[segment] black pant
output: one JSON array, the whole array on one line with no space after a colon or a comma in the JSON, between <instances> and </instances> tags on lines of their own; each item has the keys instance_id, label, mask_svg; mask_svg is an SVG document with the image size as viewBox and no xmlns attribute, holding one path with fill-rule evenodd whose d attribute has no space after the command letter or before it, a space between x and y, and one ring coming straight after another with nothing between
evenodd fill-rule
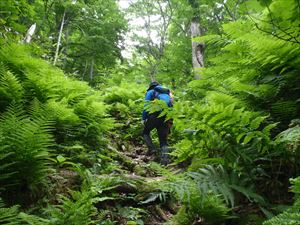
<instances>
[{"instance_id":1,"label":"black pant","mask_svg":"<svg viewBox=\"0 0 300 225\"><path fill-rule=\"evenodd\" d=\"M160 145L160 147L165 146L169 143L167 143L167 138L170 131L170 121L165 121L165 117L158 117L159 115L159 113L152 113L154 114L150 114L145 124L143 132L143 135L149 135L150 137L150 132L155 128L157 129Z\"/></svg>"}]
</instances>

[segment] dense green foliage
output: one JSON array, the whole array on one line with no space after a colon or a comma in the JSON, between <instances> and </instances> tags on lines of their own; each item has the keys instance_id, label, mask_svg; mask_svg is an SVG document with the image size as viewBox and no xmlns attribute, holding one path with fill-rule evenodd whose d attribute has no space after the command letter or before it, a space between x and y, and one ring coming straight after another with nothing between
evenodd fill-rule
<instances>
[{"instance_id":1,"label":"dense green foliage","mask_svg":"<svg viewBox=\"0 0 300 225\"><path fill-rule=\"evenodd\" d=\"M175 122L177 129L184 131L180 141L176 145L176 150L172 153L177 163L188 162L192 177L197 181L202 191L209 190L224 197L225 201L231 205L242 204L243 196L263 207L274 201L282 201L287 197L288 179L299 175L299 164L297 160L299 153L299 91L299 44L295 35L296 25L300 21L294 17L298 14L298 6L296 1L289 1L290 11L282 10L285 4L281 1L275 1L260 14L256 14L223 25L222 35L208 35L197 39L207 42L207 67L203 69L203 79L191 82L183 103L177 106L178 118ZM291 30L284 32L282 26L288 26ZM275 224L282 224L275 219ZM286 21L284 25L279 21Z\"/></svg>"},{"instance_id":2,"label":"dense green foliage","mask_svg":"<svg viewBox=\"0 0 300 225\"><path fill-rule=\"evenodd\" d=\"M269 225L299 224L300 164L300 77L299 2L295 0L272 0L268 1L244 0L213 1L207 0L186 0L133 1L127 11L129 16L142 18L145 24L136 26L145 30L146 34L134 33L135 43L132 59L125 59L121 57L123 35L126 28L125 14L119 7L117 1L89 0L34 0L11 0L0 4L0 224L47 224L51 225L126 224L186 224L223 225L230 224L260 224ZM160 111L174 122L169 139L171 164L165 167L151 161L159 161L156 156L145 156L146 150L141 137L141 115L143 107L150 112ZM193 80L190 31L191 21L198 19L202 36L193 40L205 43L205 67L201 69L201 80ZM174 109L167 108L163 102L155 100L144 106L143 98L150 76L172 89L175 96ZM28 29L34 22L38 27L29 44L26 40ZM152 135L154 143L158 144L157 135Z\"/></svg>"},{"instance_id":3,"label":"dense green foliage","mask_svg":"<svg viewBox=\"0 0 300 225\"><path fill-rule=\"evenodd\" d=\"M53 68L48 64L32 57L24 52L26 49L13 45L1 50L1 83L2 97L1 134L1 160L5 172L1 179L2 187L10 186L9 191L13 188L20 189L24 191L28 189L37 191L37 187L44 181L45 177L49 172L51 161L55 159L57 155L63 155L73 161L89 165L93 163L86 158L97 153L99 148L106 143L104 135L113 127L112 120L107 118L105 103L101 101L99 95L85 83L66 78L62 72Z\"/></svg>"},{"instance_id":4,"label":"dense green foliage","mask_svg":"<svg viewBox=\"0 0 300 225\"><path fill-rule=\"evenodd\" d=\"M276 216L269 220L263 223L263 225L267 225L280 224L284 225L289 224L298 224L299 222L300 217L299 210L300 205L299 204L299 189L300 185L299 180L300 178L298 177L299 178L291 179L292 187L292 192L296 194L295 201L294 205L284 212L277 216Z\"/></svg>"},{"instance_id":5,"label":"dense green foliage","mask_svg":"<svg viewBox=\"0 0 300 225\"><path fill-rule=\"evenodd\" d=\"M29 28L36 23L36 28L35 33L32 38L34 43L38 45L36 49L40 56L54 63L64 69L67 73L71 73L75 76L93 83L94 77L101 74L101 70L105 68L111 68L117 61L121 59L121 47L122 36L126 28L126 23L123 13L120 11L116 2L112 0L107 1L98 1L69 0L65 1L59 0L37 0L33 1L21 0L15 0L11 1L2 1L0 4L1 25L0 30L1 43L5 42L18 41L25 42L28 34ZM62 37L59 44L59 36Z\"/></svg>"}]
</instances>

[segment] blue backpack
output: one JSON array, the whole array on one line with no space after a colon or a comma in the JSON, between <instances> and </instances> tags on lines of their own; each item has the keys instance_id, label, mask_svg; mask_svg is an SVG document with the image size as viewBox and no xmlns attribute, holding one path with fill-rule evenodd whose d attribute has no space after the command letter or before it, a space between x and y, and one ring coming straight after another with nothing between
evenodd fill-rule
<instances>
[{"instance_id":1,"label":"blue backpack","mask_svg":"<svg viewBox=\"0 0 300 225\"><path fill-rule=\"evenodd\" d=\"M161 86L157 86L152 90L154 90L153 95L153 99L158 99L163 101L169 106L167 107L172 107L173 105L173 100L172 95L169 89L166 88Z\"/></svg>"}]
</instances>

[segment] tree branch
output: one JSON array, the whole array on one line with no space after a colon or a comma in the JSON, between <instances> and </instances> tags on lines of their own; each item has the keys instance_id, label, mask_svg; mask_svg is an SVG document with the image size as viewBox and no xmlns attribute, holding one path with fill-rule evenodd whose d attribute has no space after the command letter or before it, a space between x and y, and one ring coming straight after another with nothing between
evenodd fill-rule
<instances>
[{"instance_id":1,"label":"tree branch","mask_svg":"<svg viewBox=\"0 0 300 225\"><path fill-rule=\"evenodd\" d=\"M300 44L300 41L295 37L290 34L292 33L289 33L278 25L276 25L272 19L271 17L271 25L273 25L273 31L262 29L264 28L259 27L255 20L258 20L265 23L269 23L269 21L266 21L255 18L257 19L255 19L250 15L248 15L250 19L254 24L255 26L258 30L268 34L278 39L289 42L297 44ZM288 38L286 38L281 36L276 32L275 28L277 28L288 36L290 37ZM287 30L289 29L288 27Z\"/></svg>"},{"instance_id":2,"label":"tree branch","mask_svg":"<svg viewBox=\"0 0 300 225\"><path fill-rule=\"evenodd\" d=\"M236 21L236 17L235 17L234 13L232 13L225 2L223 4L225 9L229 15L232 19L234 21Z\"/></svg>"}]
</instances>

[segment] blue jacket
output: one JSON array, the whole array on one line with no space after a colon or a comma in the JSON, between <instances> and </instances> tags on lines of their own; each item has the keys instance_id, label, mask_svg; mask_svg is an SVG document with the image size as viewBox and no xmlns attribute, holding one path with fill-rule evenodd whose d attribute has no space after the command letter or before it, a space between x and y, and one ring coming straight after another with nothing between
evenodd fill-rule
<instances>
[{"instance_id":1,"label":"blue jacket","mask_svg":"<svg viewBox=\"0 0 300 225\"><path fill-rule=\"evenodd\" d=\"M161 100L165 101L169 108L173 106L172 102L172 98L171 98L169 93L168 93L164 91L166 90L169 92L169 90L159 85L160 86L157 86L153 89L147 91L145 97L145 104L144 106L148 105L149 101L151 101L155 99L156 98L160 100ZM148 113L144 108L142 115L142 119L145 120L148 118Z\"/></svg>"}]
</instances>

